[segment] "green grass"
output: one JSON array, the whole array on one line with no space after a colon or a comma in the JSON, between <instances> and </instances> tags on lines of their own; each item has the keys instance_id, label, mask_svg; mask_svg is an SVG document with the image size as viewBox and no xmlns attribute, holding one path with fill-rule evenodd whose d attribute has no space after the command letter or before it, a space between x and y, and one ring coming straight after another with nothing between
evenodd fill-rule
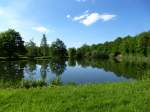
<instances>
[{"instance_id":1,"label":"green grass","mask_svg":"<svg viewBox=\"0 0 150 112\"><path fill-rule=\"evenodd\" d=\"M15 88L13 89L18 88L27 88L25 89L31 88L44 87L45 85L45 87L49 85L44 81L42 80L23 80L19 81L19 80L15 82L16 81L6 81L0 80L0 87L1 89L6 88Z\"/></svg>"},{"instance_id":2,"label":"green grass","mask_svg":"<svg viewBox=\"0 0 150 112\"><path fill-rule=\"evenodd\" d=\"M55 86L39 88L21 89L0 89L0 112L149 112L150 110L150 81L140 81L136 82L115 83L109 84L99 84L79 85L75 86L71 85L61 86Z\"/></svg>"}]
</instances>

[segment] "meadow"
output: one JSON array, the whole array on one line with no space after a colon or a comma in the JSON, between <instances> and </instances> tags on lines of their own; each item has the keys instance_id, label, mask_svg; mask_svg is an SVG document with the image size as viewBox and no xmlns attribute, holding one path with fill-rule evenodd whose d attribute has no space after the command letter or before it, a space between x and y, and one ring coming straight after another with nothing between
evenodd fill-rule
<instances>
[{"instance_id":1,"label":"meadow","mask_svg":"<svg viewBox=\"0 0 150 112\"><path fill-rule=\"evenodd\" d=\"M148 112L150 109L150 82L149 80L143 81L137 81L127 82L115 83L95 84L73 85L55 86L43 87L24 89L26 88L14 89L10 88L6 89L0 89L0 112Z\"/></svg>"}]
</instances>

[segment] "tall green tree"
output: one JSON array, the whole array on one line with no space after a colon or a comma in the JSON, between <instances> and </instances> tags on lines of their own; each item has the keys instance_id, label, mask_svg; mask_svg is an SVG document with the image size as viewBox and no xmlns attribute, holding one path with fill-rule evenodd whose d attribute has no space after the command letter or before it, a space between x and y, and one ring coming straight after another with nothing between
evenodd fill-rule
<instances>
[{"instance_id":1,"label":"tall green tree","mask_svg":"<svg viewBox=\"0 0 150 112\"><path fill-rule=\"evenodd\" d=\"M30 42L27 43L26 46L28 53L27 51L27 56L31 58L37 57L37 52L38 54L36 45L31 39Z\"/></svg>"},{"instance_id":2,"label":"tall green tree","mask_svg":"<svg viewBox=\"0 0 150 112\"><path fill-rule=\"evenodd\" d=\"M138 36L139 40L139 49L141 53L145 56L149 56L148 55L150 51L150 32L145 32L143 33Z\"/></svg>"},{"instance_id":3,"label":"tall green tree","mask_svg":"<svg viewBox=\"0 0 150 112\"><path fill-rule=\"evenodd\" d=\"M76 58L76 48L69 48L68 50L68 54L69 58Z\"/></svg>"},{"instance_id":4,"label":"tall green tree","mask_svg":"<svg viewBox=\"0 0 150 112\"><path fill-rule=\"evenodd\" d=\"M86 44L84 44L84 45L77 49L77 53L75 54L77 54L77 58L89 57L91 54L90 50L91 52L90 47L90 46Z\"/></svg>"},{"instance_id":5,"label":"tall green tree","mask_svg":"<svg viewBox=\"0 0 150 112\"><path fill-rule=\"evenodd\" d=\"M40 46L41 50L42 57L43 56L48 56L49 52L48 54L48 48L47 39L45 34L43 34L43 35Z\"/></svg>"},{"instance_id":6,"label":"tall green tree","mask_svg":"<svg viewBox=\"0 0 150 112\"><path fill-rule=\"evenodd\" d=\"M67 55L67 51L66 46L62 40L58 39L56 41L52 43L50 49L51 55L53 58L57 57L55 58L60 57L66 57Z\"/></svg>"}]
</instances>

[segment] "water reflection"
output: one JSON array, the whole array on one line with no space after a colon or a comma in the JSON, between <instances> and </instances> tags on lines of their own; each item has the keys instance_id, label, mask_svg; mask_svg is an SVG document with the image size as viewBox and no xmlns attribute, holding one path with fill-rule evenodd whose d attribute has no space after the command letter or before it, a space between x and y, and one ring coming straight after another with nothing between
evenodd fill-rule
<instances>
[{"instance_id":1,"label":"water reflection","mask_svg":"<svg viewBox=\"0 0 150 112\"><path fill-rule=\"evenodd\" d=\"M51 59L49 65L50 63L50 68L53 73L57 76L59 76L63 74L66 69L66 65L67 67L65 59Z\"/></svg>"},{"instance_id":2,"label":"water reflection","mask_svg":"<svg viewBox=\"0 0 150 112\"><path fill-rule=\"evenodd\" d=\"M32 61L28 61L26 62L26 66L24 68L24 72L25 76L28 76L30 78L28 79L34 80L34 78L36 75L36 67L37 69L36 65L36 61L34 60Z\"/></svg>"},{"instance_id":3,"label":"water reflection","mask_svg":"<svg viewBox=\"0 0 150 112\"><path fill-rule=\"evenodd\" d=\"M100 60L83 60L81 61L82 60L78 61L78 64L85 67L90 66L92 66L94 68L100 68L105 70L106 71L110 71L114 73L115 73L115 75L119 76L123 76L127 78L140 79L146 78L150 78L150 63L140 62L123 61L119 62L121 61L111 60L102 60L104 61Z\"/></svg>"},{"instance_id":4,"label":"water reflection","mask_svg":"<svg viewBox=\"0 0 150 112\"><path fill-rule=\"evenodd\" d=\"M80 83L105 82L122 81L130 79L137 79L150 78L150 65L149 63L141 62L119 61L111 60L82 60L68 59L67 63L65 59L51 59L49 60L43 60L33 61L35 60L29 61L18 61L16 62L12 61L4 62L0 62L0 81L4 83L5 82L15 82L15 83L22 80L22 79L27 80L41 80L45 82L49 82L51 83L58 84L72 82Z\"/></svg>"},{"instance_id":5,"label":"water reflection","mask_svg":"<svg viewBox=\"0 0 150 112\"><path fill-rule=\"evenodd\" d=\"M50 69L49 68L49 64L47 60L43 60L41 63L41 67L40 71L41 75L41 80L46 82L47 74L47 73Z\"/></svg>"},{"instance_id":6,"label":"water reflection","mask_svg":"<svg viewBox=\"0 0 150 112\"><path fill-rule=\"evenodd\" d=\"M51 72L55 74L56 76L56 78L52 80L51 84L52 83L54 85L61 85L62 81L61 83L61 75L65 72L67 64L66 66L66 60L64 59L51 59L50 64L50 68Z\"/></svg>"},{"instance_id":7,"label":"water reflection","mask_svg":"<svg viewBox=\"0 0 150 112\"><path fill-rule=\"evenodd\" d=\"M76 60L72 58L69 58L68 61L68 66L75 67L76 65Z\"/></svg>"},{"instance_id":8,"label":"water reflection","mask_svg":"<svg viewBox=\"0 0 150 112\"><path fill-rule=\"evenodd\" d=\"M12 85L17 83L21 80L22 80L24 76L23 73L24 68L25 64L24 62L13 62L10 61L6 62L1 62L0 65L0 86L8 85L8 83Z\"/></svg>"},{"instance_id":9,"label":"water reflection","mask_svg":"<svg viewBox=\"0 0 150 112\"><path fill-rule=\"evenodd\" d=\"M24 63L10 62L1 62L0 67L0 79L6 81L13 81L18 80L23 78L23 67L26 65Z\"/></svg>"}]
</instances>

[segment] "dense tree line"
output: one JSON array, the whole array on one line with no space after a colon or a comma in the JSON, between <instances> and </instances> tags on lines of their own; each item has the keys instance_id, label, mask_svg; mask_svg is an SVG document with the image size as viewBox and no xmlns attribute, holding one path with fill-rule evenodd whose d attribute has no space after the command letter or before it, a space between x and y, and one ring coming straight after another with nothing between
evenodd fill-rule
<instances>
[{"instance_id":1,"label":"dense tree line","mask_svg":"<svg viewBox=\"0 0 150 112\"><path fill-rule=\"evenodd\" d=\"M47 58L49 57L54 58L67 57L67 49L64 43L59 39L55 39L57 40L51 43L53 44L49 45L47 43L47 39L45 35L43 35L43 37L41 41L41 45L40 46L36 46L36 42L35 44L32 40L26 44L26 48L28 52L27 51L27 56L32 58L37 57L43 57Z\"/></svg>"},{"instance_id":2,"label":"dense tree line","mask_svg":"<svg viewBox=\"0 0 150 112\"><path fill-rule=\"evenodd\" d=\"M27 57L31 58L40 57L60 57L67 57L67 49L64 43L64 42L59 39L58 39L50 45L47 43L47 39L45 33L43 36L41 40L41 42L40 46L37 46L35 42L32 40L29 41L24 44L24 41L23 41L21 36L20 33L15 31L16 30L10 29L8 30L0 33L0 48L1 54L0 52L0 57L15 58L20 57Z\"/></svg>"},{"instance_id":3,"label":"dense tree line","mask_svg":"<svg viewBox=\"0 0 150 112\"><path fill-rule=\"evenodd\" d=\"M67 56L74 59L77 58L86 58L84 57L93 58L107 58L110 56L126 55L139 56L143 56L147 57L150 56L150 32L144 32L139 34L135 36L129 36L129 35L125 37L119 37L115 40L114 41L106 42L102 44L94 44L90 46L85 44L79 48L70 48L67 50L66 46L62 40L58 39L55 41L50 45L47 43L47 39L45 33L42 38L40 46L37 46L35 42L32 40L29 41L24 44L24 40L23 42L21 35L19 33L12 29L10 29L8 30L0 33L0 48L1 54L0 52L0 57L6 57L10 58L19 57L19 56L23 57L23 56L31 58L38 57L67 57Z\"/></svg>"},{"instance_id":4,"label":"dense tree line","mask_svg":"<svg viewBox=\"0 0 150 112\"><path fill-rule=\"evenodd\" d=\"M86 45L86 44L77 49L76 50L76 57L81 58L85 57L100 58L108 58L108 56L116 56L121 54L122 55L126 55L139 56L143 56L147 57L150 56L150 32L144 32L134 36L129 36L129 35L125 37L120 37L113 41L102 43L104 44L100 44L94 45L96 44L90 45L92 46ZM70 51L71 53L71 48ZM71 54L73 54L72 52Z\"/></svg>"}]
</instances>

